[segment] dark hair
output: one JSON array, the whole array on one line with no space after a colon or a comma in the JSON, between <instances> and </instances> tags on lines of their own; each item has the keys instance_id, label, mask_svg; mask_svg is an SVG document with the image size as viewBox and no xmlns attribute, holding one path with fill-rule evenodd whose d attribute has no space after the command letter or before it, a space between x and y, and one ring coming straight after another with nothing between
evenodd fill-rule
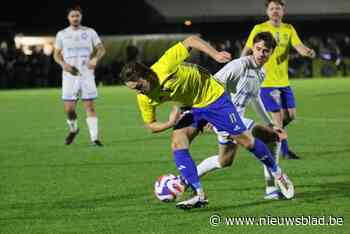
<instances>
[{"instance_id":1,"label":"dark hair","mask_svg":"<svg viewBox=\"0 0 350 234\"><path fill-rule=\"evenodd\" d=\"M256 35L253 40L253 44L257 43L261 41L264 41L265 45L268 49L270 49L274 50L277 45L277 43L276 41L270 32L261 32L257 34Z\"/></svg>"},{"instance_id":2,"label":"dark hair","mask_svg":"<svg viewBox=\"0 0 350 234\"><path fill-rule=\"evenodd\" d=\"M265 6L268 7L271 2L273 2L277 4L280 4L281 6L285 6L285 1L283 0L266 0Z\"/></svg>"},{"instance_id":3,"label":"dark hair","mask_svg":"<svg viewBox=\"0 0 350 234\"><path fill-rule=\"evenodd\" d=\"M120 76L124 84L125 83L131 81L137 81L141 79L148 79L149 74L153 73L152 72L152 70L148 67L141 63L137 62L129 62L123 66L121 73L120 71Z\"/></svg>"},{"instance_id":4,"label":"dark hair","mask_svg":"<svg viewBox=\"0 0 350 234\"><path fill-rule=\"evenodd\" d=\"M68 15L69 15L71 11L77 11L81 13L79 14L82 14L82 10L80 6L78 5L70 7L69 7L66 12L67 14Z\"/></svg>"}]
</instances>

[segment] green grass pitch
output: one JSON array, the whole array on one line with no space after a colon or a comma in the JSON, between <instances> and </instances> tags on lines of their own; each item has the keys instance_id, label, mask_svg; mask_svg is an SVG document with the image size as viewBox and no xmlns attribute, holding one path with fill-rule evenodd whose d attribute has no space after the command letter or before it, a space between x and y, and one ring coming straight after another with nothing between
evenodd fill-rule
<instances>
[{"instance_id":1,"label":"green grass pitch","mask_svg":"<svg viewBox=\"0 0 350 234\"><path fill-rule=\"evenodd\" d=\"M210 200L209 208L187 211L177 210L174 203L163 204L154 198L153 191L154 180L160 175L169 172L176 173L170 149L169 132L153 135L144 130L136 104L135 93L120 87L99 88L100 97L97 104L102 139L105 144L104 148L90 147L83 109L79 104L79 124L82 131L74 144L68 147L62 144L67 131L59 90L0 91L0 124L1 128L0 141L0 233L350 233L350 79L316 79L314 80L296 80L292 82L297 99L298 111L298 119L288 128L291 148L302 156L302 160L296 161L281 160L281 164L295 184L296 190L296 199L288 201L263 201L264 186L262 166L254 157L243 150L240 150L232 167L221 171L217 171L203 178L202 182ZM223 217L232 216L331 216L344 218L344 226L257 226L253 225L233 226L220 225L216 227L209 226L209 217L213 214L219 214ZM192 154L197 163L206 157L217 153L216 139L214 135L204 134L196 139L191 149ZM167 118L169 105L160 108L159 113L161 119ZM247 116L254 115L249 111Z\"/></svg>"}]
</instances>

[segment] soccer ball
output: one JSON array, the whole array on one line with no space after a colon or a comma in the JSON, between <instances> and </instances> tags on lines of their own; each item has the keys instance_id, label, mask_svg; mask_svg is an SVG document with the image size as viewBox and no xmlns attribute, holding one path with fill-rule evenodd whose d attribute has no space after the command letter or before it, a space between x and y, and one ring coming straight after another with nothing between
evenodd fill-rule
<instances>
[{"instance_id":1,"label":"soccer ball","mask_svg":"<svg viewBox=\"0 0 350 234\"><path fill-rule=\"evenodd\" d=\"M167 174L165 175L159 176L154 185L154 191L156 196L160 201L164 202L168 202L173 201L180 197L183 193L185 191L185 187L184 185L178 177L172 174Z\"/></svg>"}]
</instances>

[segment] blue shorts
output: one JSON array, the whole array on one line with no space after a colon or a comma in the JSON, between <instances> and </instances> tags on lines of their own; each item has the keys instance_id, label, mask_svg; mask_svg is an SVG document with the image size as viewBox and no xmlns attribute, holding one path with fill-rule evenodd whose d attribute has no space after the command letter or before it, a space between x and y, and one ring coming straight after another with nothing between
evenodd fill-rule
<instances>
[{"instance_id":1,"label":"blue shorts","mask_svg":"<svg viewBox=\"0 0 350 234\"><path fill-rule=\"evenodd\" d=\"M276 112L281 110L282 109L296 108L295 102L295 98L292 90L290 86L287 87L280 87L266 88L264 87L260 89L260 96L267 111L270 112Z\"/></svg>"},{"instance_id":2,"label":"blue shorts","mask_svg":"<svg viewBox=\"0 0 350 234\"><path fill-rule=\"evenodd\" d=\"M200 125L199 123L204 120L210 123L220 132L225 132L231 135L239 135L246 131L247 129L237 111L234 105L231 101L230 97L226 92L222 96L213 103L206 107L200 108L192 108L191 112L192 112L193 116L194 126Z\"/></svg>"}]
</instances>

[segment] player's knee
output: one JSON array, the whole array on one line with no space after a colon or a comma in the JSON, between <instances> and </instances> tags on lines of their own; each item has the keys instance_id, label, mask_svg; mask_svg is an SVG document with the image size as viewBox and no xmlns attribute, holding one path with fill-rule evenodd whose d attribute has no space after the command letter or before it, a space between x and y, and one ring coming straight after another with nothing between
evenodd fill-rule
<instances>
[{"instance_id":1,"label":"player's knee","mask_svg":"<svg viewBox=\"0 0 350 234\"><path fill-rule=\"evenodd\" d=\"M232 166L233 162L233 158L232 154L230 155L225 155L221 157L219 157L219 163L222 169L223 168Z\"/></svg>"},{"instance_id":2,"label":"player's knee","mask_svg":"<svg viewBox=\"0 0 350 234\"><path fill-rule=\"evenodd\" d=\"M269 128L264 126L257 125L252 129L252 133L255 138L259 138L261 140L266 144L274 142L278 140L278 136L273 130Z\"/></svg>"},{"instance_id":3,"label":"player's knee","mask_svg":"<svg viewBox=\"0 0 350 234\"><path fill-rule=\"evenodd\" d=\"M77 118L77 114L76 114L75 110L71 109L66 111L67 113L67 115L68 119L73 120Z\"/></svg>"},{"instance_id":4,"label":"player's knee","mask_svg":"<svg viewBox=\"0 0 350 234\"><path fill-rule=\"evenodd\" d=\"M183 134L178 134L175 132L173 132L171 140L171 147L173 151L183 149L189 148L188 141L185 136L181 135Z\"/></svg>"},{"instance_id":5,"label":"player's knee","mask_svg":"<svg viewBox=\"0 0 350 234\"><path fill-rule=\"evenodd\" d=\"M296 119L296 113L297 112L294 111L290 112L288 118L289 118L290 122Z\"/></svg>"},{"instance_id":6,"label":"player's knee","mask_svg":"<svg viewBox=\"0 0 350 234\"><path fill-rule=\"evenodd\" d=\"M88 107L87 106L86 111L89 116L91 115L95 115L96 113L95 108L93 107Z\"/></svg>"}]
</instances>

